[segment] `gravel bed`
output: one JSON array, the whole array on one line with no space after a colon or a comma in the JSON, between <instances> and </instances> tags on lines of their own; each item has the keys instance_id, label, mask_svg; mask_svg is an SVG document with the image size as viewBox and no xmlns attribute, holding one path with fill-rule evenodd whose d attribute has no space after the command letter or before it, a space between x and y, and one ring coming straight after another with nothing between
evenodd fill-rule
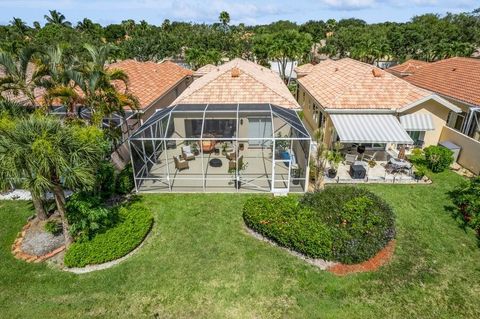
<instances>
[{"instance_id":1,"label":"gravel bed","mask_svg":"<svg viewBox=\"0 0 480 319\"><path fill-rule=\"evenodd\" d=\"M36 225L29 228L26 233L23 239L21 247L22 251L28 254L38 256L42 256L60 247L64 244L64 238L63 234L55 235L51 234L42 229L41 226Z\"/></svg>"},{"instance_id":2,"label":"gravel bed","mask_svg":"<svg viewBox=\"0 0 480 319\"><path fill-rule=\"evenodd\" d=\"M0 193L0 200L30 200L32 199L30 191L21 189L16 189L11 191L3 193ZM74 192L67 190L65 192L65 197L69 197ZM53 199L53 194L49 192L49 193L46 194L46 199Z\"/></svg>"}]
</instances>

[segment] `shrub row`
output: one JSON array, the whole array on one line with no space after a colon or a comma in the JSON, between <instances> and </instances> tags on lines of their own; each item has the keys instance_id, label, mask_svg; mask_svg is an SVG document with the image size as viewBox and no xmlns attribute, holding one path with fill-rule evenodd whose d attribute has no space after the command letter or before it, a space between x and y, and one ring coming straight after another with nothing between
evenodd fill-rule
<instances>
[{"instance_id":1,"label":"shrub row","mask_svg":"<svg viewBox=\"0 0 480 319\"><path fill-rule=\"evenodd\" d=\"M111 228L105 230L105 232L96 234L92 239L73 243L69 248L65 255L64 262L67 267L83 267L87 265L103 263L117 259L127 254L138 246L143 240L150 230L153 223L153 217L151 211L144 206L138 203L134 203L120 207L118 211L118 222Z\"/></svg>"},{"instance_id":2,"label":"shrub row","mask_svg":"<svg viewBox=\"0 0 480 319\"><path fill-rule=\"evenodd\" d=\"M339 261L343 263L359 263L372 257L395 237L395 216L389 205L376 195L362 188L350 187L330 187L323 191L305 195L300 201L295 197L290 196L281 198L259 197L253 198L247 201L243 210L243 215L246 225L257 232L275 241L280 245L302 253L310 257Z\"/></svg>"},{"instance_id":3,"label":"shrub row","mask_svg":"<svg viewBox=\"0 0 480 319\"><path fill-rule=\"evenodd\" d=\"M298 198L291 196L285 197L256 197L251 199L245 204L243 212L243 217L247 226L266 237L272 239L280 245L302 253L315 258L324 258L329 257L332 249L332 240L330 230L316 215L312 209L299 207Z\"/></svg>"}]
</instances>

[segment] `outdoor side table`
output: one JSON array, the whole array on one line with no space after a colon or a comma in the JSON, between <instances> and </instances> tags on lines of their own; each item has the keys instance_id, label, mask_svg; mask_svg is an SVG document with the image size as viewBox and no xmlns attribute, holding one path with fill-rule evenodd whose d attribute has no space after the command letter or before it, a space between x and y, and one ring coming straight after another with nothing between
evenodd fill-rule
<instances>
[{"instance_id":1,"label":"outdoor side table","mask_svg":"<svg viewBox=\"0 0 480 319\"><path fill-rule=\"evenodd\" d=\"M355 163L350 166L350 170L349 172L350 174L353 179L364 179L366 176L366 169L362 162L356 161Z\"/></svg>"}]
</instances>

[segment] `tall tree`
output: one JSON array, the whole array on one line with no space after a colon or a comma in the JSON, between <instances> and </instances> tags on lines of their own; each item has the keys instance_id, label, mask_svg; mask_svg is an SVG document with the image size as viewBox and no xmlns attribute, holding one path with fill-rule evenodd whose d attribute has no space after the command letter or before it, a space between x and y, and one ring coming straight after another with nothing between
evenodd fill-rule
<instances>
[{"instance_id":1,"label":"tall tree","mask_svg":"<svg viewBox=\"0 0 480 319\"><path fill-rule=\"evenodd\" d=\"M92 126L84 126L66 125L56 118L44 116L32 115L30 117L17 120L12 125L0 126L0 168L0 177L19 179L24 177L26 186L32 193L35 202L35 198L39 198L47 191L51 191L54 195L57 209L61 217L67 247L73 240L69 233L69 225L66 217L65 200L65 189L80 190L87 190L94 186L97 164L105 157L106 145L102 131Z\"/></svg>"},{"instance_id":2,"label":"tall tree","mask_svg":"<svg viewBox=\"0 0 480 319\"><path fill-rule=\"evenodd\" d=\"M58 25L66 27L70 27L72 26L71 22L67 21L65 16L61 13L56 10L49 10L49 15L44 15L44 17L47 22L47 24L51 24Z\"/></svg>"},{"instance_id":3,"label":"tall tree","mask_svg":"<svg viewBox=\"0 0 480 319\"><path fill-rule=\"evenodd\" d=\"M38 81L38 85L43 87L46 91L43 97L47 107L51 105L53 101L58 100L62 103L61 104L66 106L67 112L67 116L72 117L77 115L76 106L81 103L83 99L79 94L75 87L75 83L71 79L72 73L76 71L80 68L80 64L77 58L72 55L64 55L65 46L58 45L53 47L48 48L42 57L39 68L41 72L48 75Z\"/></svg>"},{"instance_id":4,"label":"tall tree","mask_svg":"<svg viewBox=\"0 0 480 319\"><path fill-rule=\"evenodd\" d=\"M227 27L230 22L230 16L228 12L226 11L222 11L219 15L219 20L225 28L226 27Z\"/></svg>"},{"instance_id":5,"label":"tall tree","mask_svg":"<svg viewBox=\"0 0 480 319\"><path fill-rule=\"evenodd\" d=\"M297 61L300 60L308 54L311 48L312 42L312 38L310 34L306 33L301 33L296 30L287 30L273 34L266 34L262 35L255 41L254 50L259 53L268 52L268 57L278 62L280 76L281 76L288 85L290 83L293 67L293 61ZM289 67L289 62L291 62Z\"/></svg>"},{"instance_id":6,"label":"tall tree","mask_svg":"<svg viewBox=\"0 0 480 319\"><path fill-rule=\"evenodd\" d=\"M38 106L38 102L36 100L35 90L37 87L38 82L44 75L41 70L36 69L33 62L34 56L37 52L31 48L24 48L18 52L16 56L7 52L0 52L0 65L4 70L5 76L0 79L0 94L4 93L16 96L23 96L29 107L34 108Z\"/></svg>"}]
</instances>

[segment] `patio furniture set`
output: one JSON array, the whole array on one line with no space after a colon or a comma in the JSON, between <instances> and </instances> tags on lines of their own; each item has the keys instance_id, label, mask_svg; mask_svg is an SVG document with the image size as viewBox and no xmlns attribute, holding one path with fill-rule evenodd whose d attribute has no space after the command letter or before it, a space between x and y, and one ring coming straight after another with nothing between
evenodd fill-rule
<instances>
[{"instance_id":1,"label":"patio furniture set","mask_svg":"<svg viewBox=\"0 0 480 319\"><path fill-rule=\"evenodd\" d=\"M376 157L378 152L374 152L373 154L365 154L365 147L360 145L360 147L354 144L346 149L344 164L350 165L349 173L352 179L363 179L367 176L368 164L370 161L374 161ZM398 173L411 174L412 164L406 160L398 158L391 157L386 164L381 164L385 169L388 174L396 174ZM357 154L353 153L356 149Z\"/></svg>"},{"instance_id":2,"label":"patio furniture set","mask_svg":"<svg viewBox=\"0 0 480 319\"><path fill-rule=\"evenodd\" d=\"M181 147L181 155L177 156L173 156L174 161L176 169L180 171L189 168L188 161L195 160L195 155L190 145ZM239 152L234 150L232 145L226 152L225 156L228 161L228 170L236 169L238 162L238 167L242 167L243 163L243 155L238 155ZM201 145L202 151L204 153L211 153L220 154L220 146L214 141L203 141ZM222 159L215 157L209 160L209 166L217 168L222 166Z\"/></svg>"}]
</instances>

